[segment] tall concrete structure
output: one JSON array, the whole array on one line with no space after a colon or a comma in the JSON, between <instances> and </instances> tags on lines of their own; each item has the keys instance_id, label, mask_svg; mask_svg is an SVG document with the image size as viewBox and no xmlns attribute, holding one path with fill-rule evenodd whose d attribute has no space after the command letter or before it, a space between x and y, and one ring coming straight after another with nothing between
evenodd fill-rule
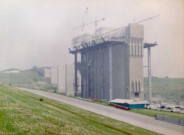
<instances>
[{"instance_id":1,"label":"tall concrete structure","mask_svg":"<svg viewBox=\"0 0 184 135\"><path fill-rule=\"evenodd\" d=\"M95 35L94 37L87 40L80 40L80 43L75 41L74 48L69 52L75 55L75 72L77 69L77 54L80 53L81 55L80 74L81 72L81 97L86 98L96 98L109 101L110 100L119 98L124 99L134 99L143 100L144 98L143 86L144 82L143 77L143 49L144 47L143 42L144 34L143 25L137 24L129 24L128 26L123 28L114 30L110 32L99 35ZM76 84L75 88L76 94L78 89ZM75 78L77 78L77 74L75 74ZM79 81L75 79L75 82Z\"/></svg>"},{"instance_id":2,"label":"tall concrete structure","mask_svg":"<svg viewBox=\"0 0 184 135\"><path fill-rule=\"evenodd\" d=\"M55 67L52 67L51 70L51 84L55 85L56 87L57 85L57 90L55 91L59 92L64 93L64 94L73 96L74 94L74 90L75 92L74 87L75 89L74 84L74 64L70 64L72 65L59 65ZM79 70L77 71L78 77L78 83L77 85L80 92L81 87L80 84L81 77L79 75Z\"/></svg>"},{"instance_id":3,"label":"tall concrete structure","mask_svg":"<svg viewBox=\"0 0 184 135\"><path fill-rule=\"evenodd\" d=\"M129 53L128 57L129 61L129 86L130 98L128 99L138 99L143 100L144 98L144 93L143 88L144 84L143 71L143 51L144 47L143 42L144 34L143 25L137 24L130 24L128 28L127 26L128 43L129 47Z\"/></svg>"},{"instance_id":4,"label":"tall concrete structure","mask_svg":"<svg viewBox=\"0 0 184 135\"><path fill-rule=\"evenodd\" d=\"M58 75L57 71L57 67L51 67L51 84L57 84L58 83L57 80L58 82L57 77L57 73Z\"/></svg>"},{"instance_id":5,"label":"tall concrete structure","mask_svg":"<svg viewBox=\"0 0 184 135\"><path fill-rule=\"evenodd\" d=\"M71 65L67 65L59 66L58 69L58 90L56 91L64 93L67 95L72 95L73 97L74 93L74 87L75 89L74 84L74 66L73 64ZM80 82L81 78L80 80L80 76L77 77L79 83ZM79 90L80 90L80 84L78 83L77 85ZM79 74L79 71L77 71L77 74Z\"/></svg>"}]
</instances>

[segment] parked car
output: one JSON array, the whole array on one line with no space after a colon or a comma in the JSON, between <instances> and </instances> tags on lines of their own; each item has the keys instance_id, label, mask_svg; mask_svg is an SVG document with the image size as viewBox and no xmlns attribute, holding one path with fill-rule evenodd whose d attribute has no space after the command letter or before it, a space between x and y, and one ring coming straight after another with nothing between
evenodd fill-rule
<instances>
[{"instance_id":1,"label":"parked car","mask_svg":"<svg viewBox=\"0 0 184 135\"><path fill-rule=\"evenodd\" d=\"M181 110L177 108L173 108L172 107L171 112L180 112Z\"/></svg>"}]
</instances>

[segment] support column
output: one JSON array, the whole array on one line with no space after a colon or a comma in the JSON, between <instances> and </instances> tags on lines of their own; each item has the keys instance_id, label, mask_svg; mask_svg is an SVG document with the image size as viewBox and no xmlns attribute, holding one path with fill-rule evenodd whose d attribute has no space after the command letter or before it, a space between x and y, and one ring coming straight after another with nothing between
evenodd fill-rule
<instances>
[{"instance_id":1,"label":"support column","mask_svg":"<svg viewBox=\"0 0 184 135\"><path fill-rule=\"evenodd\" d=\"M113 46L109 45L109 100L112 100L113 98L113 89L112 76L112 70L113 72L112 67L113 69L112 64L112 47Z\"/></svg>"},{"instance_id":2,"label":"support column","mask_svg":"<svg viewBox=\"0 0 184 135\"><path fill-rule=\"evenodd\" d=\"M77 86L78 88L77 83L78 85L77 78L77 53L74 54L75 58L75 64L74 68L75 74L75 91L74 95L77 96L78 94L78 90Z\"/></svg>"},{"instance_id":3,"label":"support column","mask_svg":"<svg viewBox=\"0 0 184 135\"><path fill-rule=\"evenodd\" d=\"M83 64L84 66L83 54L81 52L81 66L82 64L80 71L81 69L81 97L84 98L84 69Z\"/></svg>"},{"instance_id":4,"label":"support column","mask_svg":"<svg viewBox=\"0 0 184 135\"><path fill-rule=\"evenodd\" d=\"M57 89L59 92L59 66L57 64ZM55 91L56 93L56 90Z\"/></svg>"},{"instance_id":5,"label":"support column","mask_svg":"<svg viewBox=\"0 0 184 135\"><path fill-rule=\"evenodd\" d=\"M148 47L148 100L151 104L152 100L152 81L151 78L152 80L151 73L151 47Z\"/></svg>"},{"instance_id":6,"label":"support column","mask_svg":"<svg viewBox=\"0 0 184 135\"><path fill-rule=\"evenodd\" d=\"M90 69L91 65L90 52L89 50L87 56L88 56L87 60L88 58L87 65L87 97L89 98L91 95L91 89L90 88L91 84L90 80L91 76L90 72L91 74Z\"/></svg>"},{"instance_id":7,"label":"support column","mask_svg":"<svg viewBox=\"0 0 184 135\"><path fill-rule=\"evenodd\" d=\"M94 98L95 94L95 86L94 88L95 82L94 83L95 77L95 75L94 77L95 73L94 60L94 51L92 51L91 54L91 97Z\"/></svg>"},{"instance_id":8,"label":"support column","mask_svg":"<svg viewBox=\"0 0 184 135\"><path fill-rule=\"evenodd\" d=\"M67 65L65 63L65 93L67 96Z\"/></svg>"},{"instance_id":9,"label":"support column","mask_svg":"<svg viewBox=\"0 0 184 135\"><path fill-rule=\"evenodd\" d=\"M99 84L98 88L99 92L98 91L99 95L99 97L102 101L104 99L103 94L104 93L103 88L103 68L104 70L103 63L104 62L103 57L102 49L100 46L99 51L99 61L98 59L99 63L98 65L99 67Z\"/></svg>"}]
</instances>

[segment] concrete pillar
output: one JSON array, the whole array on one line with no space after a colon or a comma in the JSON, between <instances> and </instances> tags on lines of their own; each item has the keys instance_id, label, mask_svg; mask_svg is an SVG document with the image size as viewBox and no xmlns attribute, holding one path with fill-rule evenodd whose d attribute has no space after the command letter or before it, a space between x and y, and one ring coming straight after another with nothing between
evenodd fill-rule
<instances>
[{"instance_id":1,"label":"concrete pillar","mask_svg":"<svg viewBox=\"0 0 184 135\"><path fill-rule=\"evenodd\" d=\"M148 47L148 100L151 104L152 100L152 82L151 77L152 79L151 74L151 47Z\"/></svg>"},{"instance_id":2,"label":"concrete pillar","mask_svg":"<svg viewBox=\"0 0 184 135\"><path fill-rule=\"evenodd\" d=\"M103 91L104 93L103 88L103 68L104 70L103 63L104 62L103 59L104 61L103 57L104 57L102 52L102 48L100 46L99 51L99 65L98 63L99 69L99 84L98 88L99 92L99 97L102 101L104 97L103 96Z\"/></svg>"},{"instance_id":3,"label":"concrete pillar","mask_svg":"<svg viewBox=\"0 0 184 135\"><path fill-rule=\"evenodd\" d=\"M57 89L59 92L59 66L57 64ZM55 91L56 93L56 90Z\"/></svg>"},{"instance_id":4,"label":"concrete pillar","mask_svg":"<svg viewBox=\"0 0 184 135\"><path fill-rule=\"evenodd\" d=\"M90 97L91 93L90 88L91 84L90 79L91 78L90 71L91 64L90 55L90 51L88 51L87 57L88 55L87 68L87 97Z\"/></svg>"},{"instance_id":5,"label":"concrete pillar","mask_svg":"<svg viewBox=\"0 0 184 135\"><path fill-rule=\"evenodd\" d=\"M77 53L74 54L75 59L75 63L73 64L75 64L74 68L75 74L75 90L74 95L77 96L78 94L77 83L78 85L77 78Z\"/></svg>"},{"instance_id":6,"label":"concrete pillar","mask_svg":"<svg viewBox=\"0 0 184 135\"><path fill-rule=\"evenodd\" d=\"M112 72L113 71L112 67L113 69L112 64L112 47L113 46L109 45L109 100L112 100L113 98L113 89L112 76Z\"/></svg>"},{"instance_id":7,"label":"concrete pillar","mask_svg":"<svg viewBox=\"0 0 184 135\"><path fill-rule=\"evenodd\" d=\"M67 65L65 63L65 93L67 96Z\"/></svg>"},{"instance_id":8,"label":"concrete pillar","mask_svg":"<svg viewBox=\"0 0 184 135\"><path fill-rule=\"evenodd\" d=\"M84 63L83 54L81 52L81 66L82 64L80 71L81 69L81 96L83 99L84 95L84 75L83 77L84 73L84 66L83 68Z\"/></svg>"},{"instance_id":9,"label":"concrete pillar","mask_svg":"<svg viewBox=\"0 0 184 135\"><path fill-rule=\"evenodd\" d=\"M95 73L94 60L94 56L95 58L94 54L94 50L91 54L91 97L94 98L95 94L95 89L94 91L95 87L95 81L94 83L95 77Z\"/></svg>"}]
</instances>

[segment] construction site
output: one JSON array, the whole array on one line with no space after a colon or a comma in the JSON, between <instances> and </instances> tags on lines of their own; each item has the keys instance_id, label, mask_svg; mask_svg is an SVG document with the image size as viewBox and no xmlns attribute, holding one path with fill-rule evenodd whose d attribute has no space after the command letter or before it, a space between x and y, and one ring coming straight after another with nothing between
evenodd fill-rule
<instances>
[{"instance_id":1,"label":"construction site","mask_svg":"<svg viewBox=\"0 0 184 135\"><path fill-rule=\"evenodd\" d=\"M134 100L138 102L145 100L151 103L152 101L152 91L151 68L151 47L157 46L157 42L151 43L144 43L144 27L143 23L146 21L149 21L157 17L158 15L134 23L130 23L126 26L118 28L97 27L97 23L106 19L104 18L100 19L93 22L76 27L77 28L81 28L83 29L85 25L95 24L95 30L93 34L89 34L85 33L73 38L71 47L68 52L74 56L74 64L68 65L59 65L55 67L47 67L39 68L33 67L33 69L39 72L43 76L51 79L51 84L56 85L57 91L63 93L86 99L92 99L104 101L108 102L117 99L130 100ZM144 79L143 70L145 67L147 68L148 74L148 99L144 99ZM148 65L146 66L143 63L144 49L147 49L148 53L147 57Z\"/></svg>"},{"instance_id":2,"label":"construction site","mask_svg":"<svg viewBox=\"0 0 184 135\"><path fill-rule=\"evenodd\" d=\"M159 16L153 16L153 17L145 19L136 23L131 23L127 26L115 29L110 30L106 28L96 28L93 35L86 34L73 38L72 43L72 48L68 51L74 55L75 74L74 77L74 90L75 96L81 95L82 98L86 98L104 100L109 101L115 99L123 99L140 100L144 100L144 92L143 65L143 49L146 48L148 49L148 62L149 92L149 97L148 101L151 102L151 48L158 44L155 43L144 43L144 27L141 23L152 19ZM101 21L105 19L101 19L94 22L97 27L97 21ZM78 88L78 84L81 84L81 89ZM80 74L76 73L79 69ZM81 78L81 81L79 82L78 78Z\"/></svg>"}]
</instances>

